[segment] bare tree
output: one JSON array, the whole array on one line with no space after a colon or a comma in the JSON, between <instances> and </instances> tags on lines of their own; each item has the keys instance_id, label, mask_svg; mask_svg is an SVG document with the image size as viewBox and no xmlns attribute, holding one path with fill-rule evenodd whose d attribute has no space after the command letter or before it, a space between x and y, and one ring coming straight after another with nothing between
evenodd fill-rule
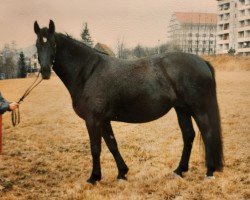
<instances>
[{"instance_id":1,"label":"bare tree","mask_svg":"<svg viewBox=\"0 0 250 200\"><path fill-rule=\"evenodd\" d=\"M133 50L133 56L137 57L138 58L145 57L146 56L145 49L146 48L143 48L139 43Z\"/></svg>"},{"instance_id":2,"label":"bare tree","mask_svg":"<svg viewBox=\"0 0 250 200\"><path fill-rule=\"evenodd\" d=\"M125 54L124 53L125 47L124 38L120 39L118 39L117 42L117 57L120 58L125 59Z\"/></svg>"},{"instance_id":3,"label":"bare tree","mask_svg":"<svg viewBox=\"0 0 250 200\"><path fill-rule=\"evenodd\" d=\"M6 78L16 78L18 75L18 68L16 62L16 57L15 59L17 52L15 42L12 42L11 45L7 44L6 43L4 47L0 52L0 73L4 73Z\"/></svg>"}]
</instances>

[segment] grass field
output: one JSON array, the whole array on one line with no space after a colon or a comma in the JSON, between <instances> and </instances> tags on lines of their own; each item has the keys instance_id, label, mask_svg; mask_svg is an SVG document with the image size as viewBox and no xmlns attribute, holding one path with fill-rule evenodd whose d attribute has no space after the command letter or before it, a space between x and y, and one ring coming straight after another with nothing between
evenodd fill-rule
<instances>
[{"instance_id":1,"label":"grass field","mask_svg":"<svg viewBox=\"0 0 250 200\"><path fill-rule=\"evenodd\" d=\"M0 199L10 200L15 199L105 199L226 199L250 199L250 82L250 71L241 69L237 71L228 71L219 70L216 74L218 93L218 97L221 113L224 143L225 167L223 173L215 173L216 180L204 180L205 170L203 145L196 127L196 137L190 161L190 170L185 175L184 179L173 178L172 172L178 164L182 149L182 139L175 114L173 110L163 117L150 123L140 124L112 123L121 153L130 169L128 176L128 181L116 181L117 169L113 158L103 141L101 160L103 179L95 187L85 183L91 172L91 159L88 135L83 121L76 116L72 110L70 96L58 78L54 76L51 80L45 81L36 89L30 95L21 106L21 124L14 129L11 125L9 112L3 116L4 144L3 148L4 152L0 157ZM32 78L0 81L0 90L5 97L10 100L17 100L33 80Z\"/></svg>"}]
</instances>

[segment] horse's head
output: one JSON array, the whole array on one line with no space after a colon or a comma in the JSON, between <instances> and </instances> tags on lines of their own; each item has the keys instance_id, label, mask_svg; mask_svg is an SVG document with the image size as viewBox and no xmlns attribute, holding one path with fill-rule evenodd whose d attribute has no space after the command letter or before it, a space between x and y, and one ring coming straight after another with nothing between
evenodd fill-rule
<instances>
[{"instance_id":1,"label":"horse's head","mask_svg":"<svg viewBox=\"0 0 250 200\"><path fill-rule=\"evenodd\" d=\"M38 56L39 63L41 67L41 72L43 80L44 79L49 79L51 75L51 68L53 64L55 57L56 51L55 32L55 26L53 21L51 20L50 19L49 28L46 27L41 29L40 28L37 22L38 21L35 21L34 26L34 32L36 33L37 37L36 44Z\"/></svg>"}]
</instances>

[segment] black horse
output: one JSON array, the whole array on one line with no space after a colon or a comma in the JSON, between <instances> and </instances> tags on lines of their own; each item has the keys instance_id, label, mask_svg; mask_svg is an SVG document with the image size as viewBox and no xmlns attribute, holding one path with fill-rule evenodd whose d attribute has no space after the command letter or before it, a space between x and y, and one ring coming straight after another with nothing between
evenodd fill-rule
<instances>
[{"instance_id":1,"label":"black horse","mask_svg":"<svg viewBox=\"0 0 250 200\"><path fill-rule=\"evenodd\" d=\"M164 115L173 107L176 111L178 120L182 133L184 144L182 155L179 165L174 172L180 176L188 170L188 166L192 145L195 135L191 118L194 118L200 130L205 146L205 155L207 170L206 177L213 177L213 172L222 170L223 166L223 153L219 112L216 94L216 87L214 69L209 63L194 55L183 53L167 53L134 60L124 60L113 58L63 34L56 33L54 22L50 19L49 28L40 28L37 22L34 23L34 30L37 35L37 39L36 43L39 62L41 66L41 72L43 79L49 79L51 74L51 67L60 78L68 90L71 96L74 110L78 116L85 120L90 139L93 168L91 175L88 181L93 184L101 179L100 155L101 151L101 138L103 137L116 162L118 169L118 179L126 179L128 168L119 152L110 121L118 121L132 123L140 123L152 121Z\"/></svg>"}]
</instances>

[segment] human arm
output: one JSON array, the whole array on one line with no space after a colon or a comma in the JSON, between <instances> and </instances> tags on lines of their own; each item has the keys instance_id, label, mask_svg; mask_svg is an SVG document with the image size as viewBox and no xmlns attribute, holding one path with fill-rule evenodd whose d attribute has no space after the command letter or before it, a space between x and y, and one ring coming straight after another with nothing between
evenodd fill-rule
<instances>
[{"instance_id":1,"label":"human arm","mask_svg":"<svg viewBox=\"0 0 250 200\"><path fill-rule=\"evenodd\" d=\"M6 100L2 97L1 92L0 94L0 115L7 111L11 111L16 109L17 107L18 109L19 104L15 102L11 102L11 103Z\"/></svg>"}]
</instances>

